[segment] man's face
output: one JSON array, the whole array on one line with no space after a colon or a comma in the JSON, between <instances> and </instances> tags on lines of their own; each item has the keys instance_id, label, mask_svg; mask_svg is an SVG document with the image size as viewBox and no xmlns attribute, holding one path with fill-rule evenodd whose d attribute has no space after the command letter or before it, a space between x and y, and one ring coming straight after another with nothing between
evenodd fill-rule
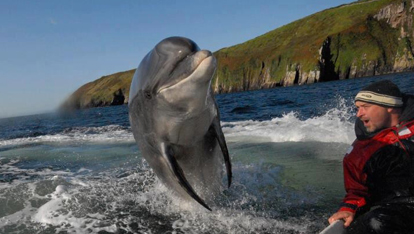
<instances>
[{"instance_id":1,"label":"man's face","mask_svg":"<svg viewBox=\"0 0 414 234\"><path fill-rule=\"evenodd\" d=\"M355 104L358 109L357 115L356 115L364 124L364 125L368 132L374 132L381 129L389 127L391 127L391 116L390 111L391 113L392 108L388 108L373 104L365 102L360 101L356 101Z\"/></svg>"}]
</instances>

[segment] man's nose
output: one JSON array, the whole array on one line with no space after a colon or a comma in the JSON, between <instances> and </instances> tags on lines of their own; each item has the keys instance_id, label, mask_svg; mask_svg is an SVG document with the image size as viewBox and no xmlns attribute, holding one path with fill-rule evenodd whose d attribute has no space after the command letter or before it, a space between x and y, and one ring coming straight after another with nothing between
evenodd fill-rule
<instances>
[{"instance_id":1,"label":"man's nose","mask_svg":"<svg viewBox=\"0 0 414 234\"><path fill-rule=\"evenodd\" d=\"M361 117L365 114L364 113L362 109L363 108L359 108L357 112L356 117L360 118Z\"/></svg>"}]
</instances>

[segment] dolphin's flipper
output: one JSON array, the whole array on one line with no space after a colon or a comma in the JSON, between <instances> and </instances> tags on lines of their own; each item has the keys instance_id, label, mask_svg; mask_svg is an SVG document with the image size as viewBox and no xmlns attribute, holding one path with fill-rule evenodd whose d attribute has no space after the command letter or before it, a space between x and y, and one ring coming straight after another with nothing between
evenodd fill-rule
<instances>
[{"instance_id":1,"label":"dolphin's flipper","mask_svg":"<svg viewBox=\"0 0 414 234\"><path fill-rule=\"evenodd\" d=\"M230 187L232 179L232 167L228 150L224 136L220 125L220 121L218 116L215 117L217 118L214 118L212 125L210 128L212 128L214 132L214 134L220 146L224 159L226 167L228 182L228 187Z\"/></svg>"},{"instance_id":2,"label":"dolphin's flipper","mask_svg":"<svg viewBox=\"0 0 414 234\"><path fill-rule=\"evenodd\" d=\"M163 155L167 161L170 169L175 176L178 181L178 182L182 187L190 196L207 209L211 211L212 211L207 205L204 201L204 200L199 197L189 183L185 177L182 169L179 165L175 157L174 158L174 153L172 148L169 144L162 143L163 148L162 150Z\"/></svg>"}]
</instances>

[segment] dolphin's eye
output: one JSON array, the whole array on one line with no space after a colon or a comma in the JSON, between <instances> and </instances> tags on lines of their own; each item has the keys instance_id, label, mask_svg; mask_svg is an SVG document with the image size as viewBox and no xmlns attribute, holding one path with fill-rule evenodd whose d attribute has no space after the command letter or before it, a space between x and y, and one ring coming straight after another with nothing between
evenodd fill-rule
<instances>
[{"instance_id":1,"label":"dolphin's eye","mask_svg":"<svg viewBox=\"0 0 414 234\"><path fill-rule=\"evenodd\" d=\"M150 99L152 98L151 92L149 91L145 91L144 94L145 98Z\"/></svg>"}]
</instances>

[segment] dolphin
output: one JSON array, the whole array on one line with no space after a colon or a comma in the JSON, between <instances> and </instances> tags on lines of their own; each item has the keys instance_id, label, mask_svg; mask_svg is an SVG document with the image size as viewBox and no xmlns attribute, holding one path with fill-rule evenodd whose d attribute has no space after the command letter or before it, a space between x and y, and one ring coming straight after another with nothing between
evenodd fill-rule
<instances>
[{"instance_id":1,"label":"dolphin","mask_svg":"<svg viewBox=\"0 0 414 234\"><path fill-rule=\"evenodd\" d=\"M196 43L189 39L181 37L170 37L161 41L143 58L134 75L131 84L128 103L130 124L134 137L143 156L163 184L180 196L186 199L193 199L206 208L211 210L204 200L212 198L222 188L223 162L226 166L228 187L230 187L232 176L231 163L224 135L221 128L218 108L211 87L211 81L216 68L216 60L210 51L200 50Z\"/></svg>"}]
</instances>

